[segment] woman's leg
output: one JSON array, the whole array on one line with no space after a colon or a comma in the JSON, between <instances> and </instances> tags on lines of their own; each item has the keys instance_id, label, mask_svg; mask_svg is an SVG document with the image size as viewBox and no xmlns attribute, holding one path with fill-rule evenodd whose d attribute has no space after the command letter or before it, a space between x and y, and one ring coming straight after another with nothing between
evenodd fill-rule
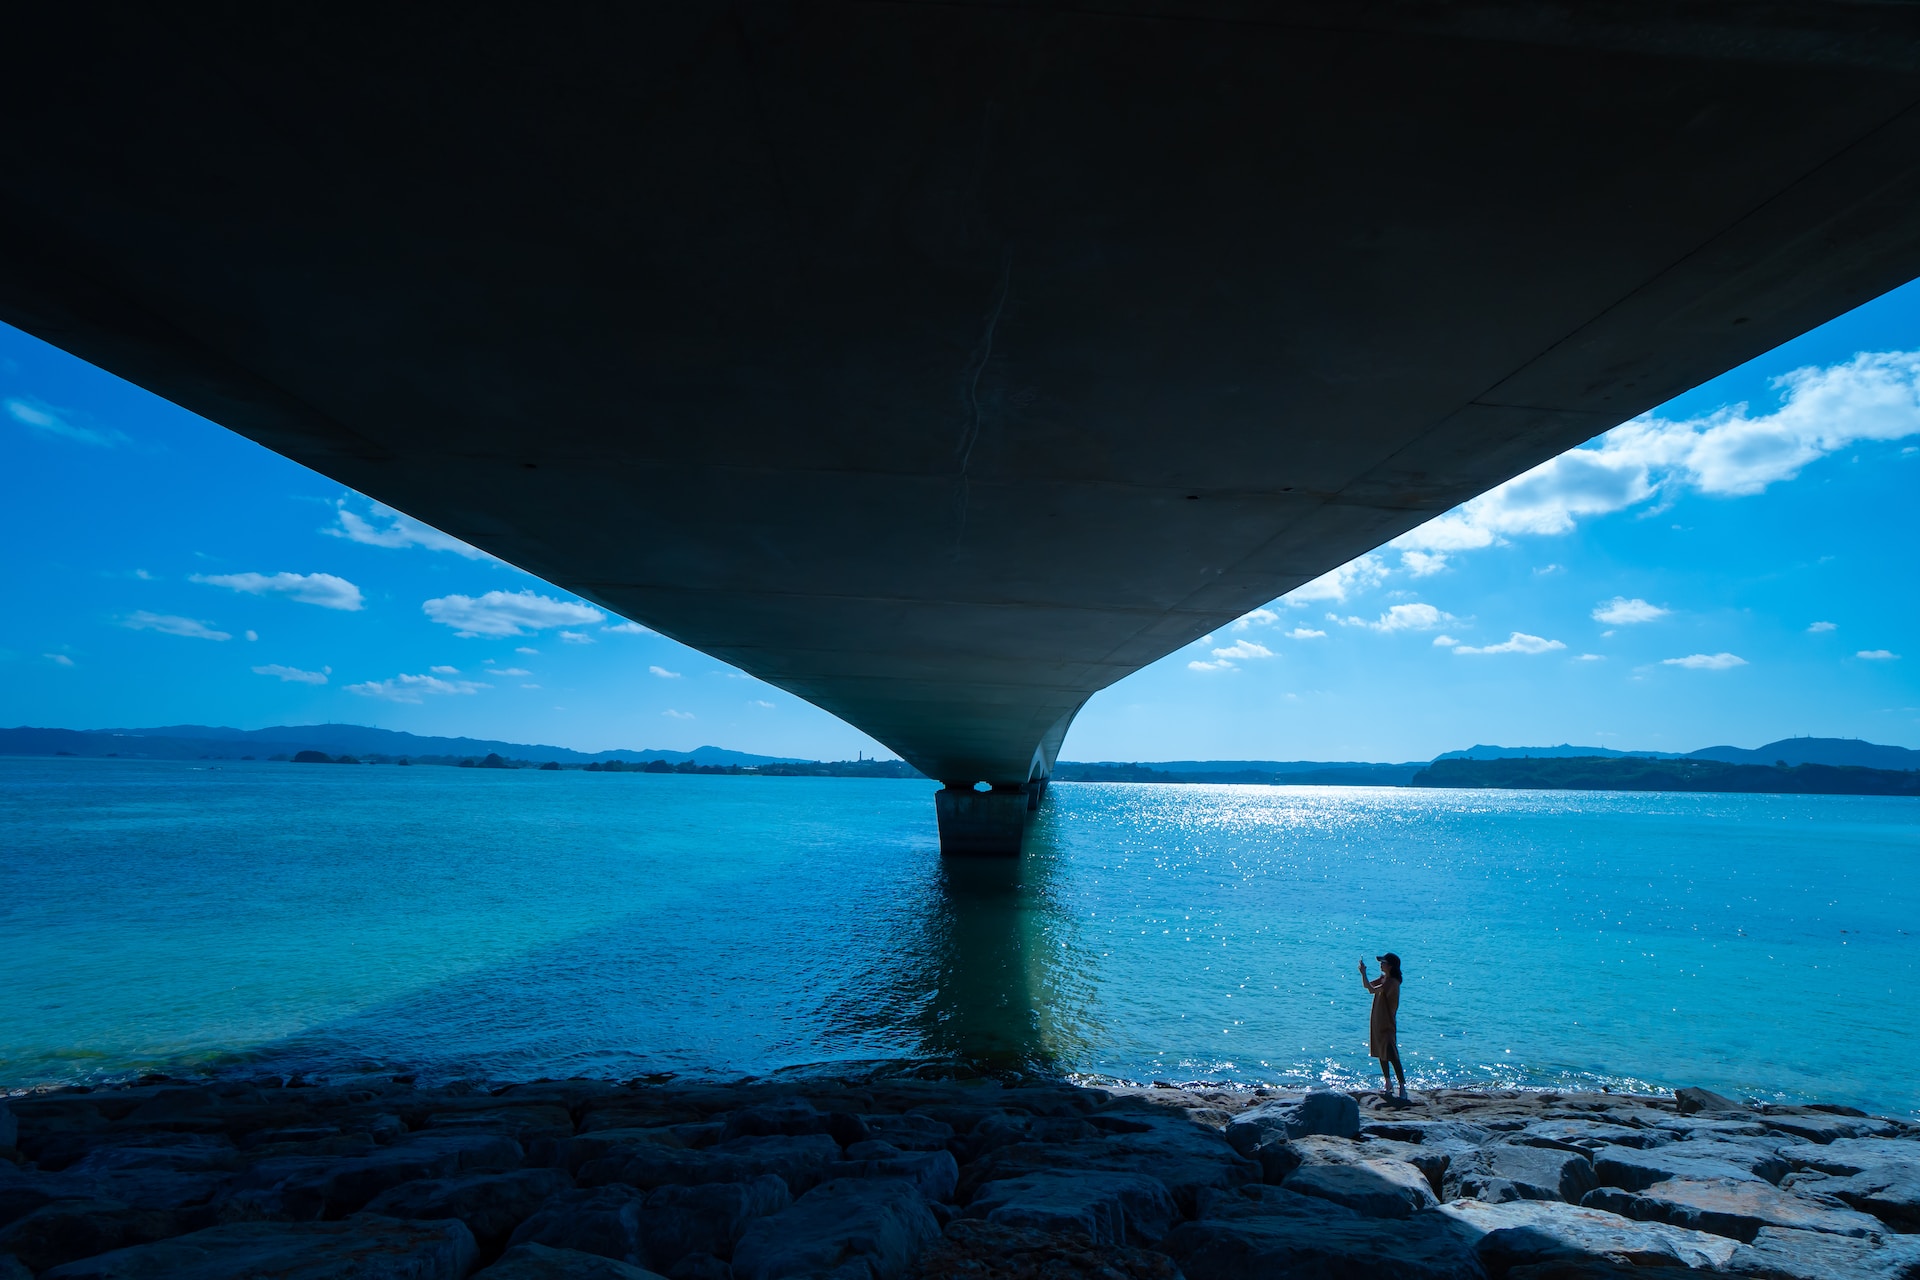
<instances>
[{"instance_id":1,"label":"woman's leg","mask_svg":"<svg viewBox=\"0 0 1920 1280\"><path fill-rule=\"evenodd\" d=\"M1399 1077L1400 1089L1404 1094L1406 1087L1406 1079L1404 1069L1399 1057L1396 1046L1390 1060L1392 1067Z\"/></svg>"},{"instance_id":2,"label":"woman's leg","mask_svg":"<svg viewBox=\"0 0 1920 1280\"><path fill-rule=\"evenodd\" d=\"M1383 1093L1392 1094L1392 1079L1389 1068L1389 1059L1383 1056L1379 1060L1383 1078Z\"/></svg>"}]
</instances>

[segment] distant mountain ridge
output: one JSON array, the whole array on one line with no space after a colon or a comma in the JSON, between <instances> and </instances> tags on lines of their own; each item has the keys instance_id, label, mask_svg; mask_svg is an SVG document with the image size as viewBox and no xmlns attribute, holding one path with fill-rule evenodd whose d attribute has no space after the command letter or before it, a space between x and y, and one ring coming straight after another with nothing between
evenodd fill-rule
<instances>
[{"instance_id":1,"label":"distant mountain ridge","mask_svg":"<svg viewBox=\"0 0 1920 1280\"><path fill-rule=\"evenodd\" d=\"M1434 760L1474 760L1639 757L1657 759L1691 759L1771 766L1783 761L1789 766L1814 765L1908 771L1920 770L1920 750L1872 743L1857 739L1797 737L1779 740L1750 750L1721 744L1689 752L1632 751L1569 745L1513 748L1483 745L1441 754Z\"/></svg>"},{"instance_id":2,"label":"distant mountain ridge","mask_svg":"<svg viewBox=\"0 0 1920 1280\"><path fill-rule=\"evenodd\" d=\"M325 724L244 730L227 727L179 725L139 729L74 730L27 727L0 729L0 755L21 755L181 759L289 756L303 750L415 759L483 757L494 753L508 759L580 764L612 760L684 762L706 765L742 765L812 763L798 758L758 755L706 745L686 752L660 749L620 750L585 753L557 746L455 737L435 737L355 725Z\"/></svg>"}]
</instances>

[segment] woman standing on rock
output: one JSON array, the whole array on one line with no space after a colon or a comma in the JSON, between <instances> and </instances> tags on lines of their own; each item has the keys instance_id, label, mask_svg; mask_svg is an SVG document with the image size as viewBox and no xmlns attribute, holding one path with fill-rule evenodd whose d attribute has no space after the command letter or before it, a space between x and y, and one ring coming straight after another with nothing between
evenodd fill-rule
<instances>
[{"instance_id":1,"label":"woman standing on rock","mask_svg":"<svg viewBox=\"0 0 1920 1280\"><path fill-rule=\"evenodd\" d=\"M1358 963L1363 984L1373 997L1370 1018L1370 1054L1380 1061L1384 1084L1383 1095L1392 1097L1393 1079L1388 1067L1399 1075L1399 1098L1404 1102L1407 1098L1405 1075L1397 1050L1397 1012L1401 982L1401 962L1396 953L1389 952L1376 957L1382 968L1381 977L1370 980L1364 959Z\"/></svg>"}]
</instances>

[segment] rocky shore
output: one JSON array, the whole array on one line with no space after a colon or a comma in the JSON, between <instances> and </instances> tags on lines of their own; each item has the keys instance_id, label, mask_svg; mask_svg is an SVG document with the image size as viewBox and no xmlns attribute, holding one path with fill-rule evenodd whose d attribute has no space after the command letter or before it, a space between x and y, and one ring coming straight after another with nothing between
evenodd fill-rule
<instances>
[{"instance_id":1,"label":"rocky shore","mask_svg":"<svg viewBox=\"0 0 1920 1280\"><path fill-rule=\"evenodd\" d=\"M1920 1278L1920 1128L1839 1108L1749 1106L1694 1089L1671 1096L1436 1091L1400 1105L1370 1095L941 1079L901 1067L856 1076L719 1084L574 1080L426 1088L386 1074L331 1081L148 1078L130 1086L17 1094L0 1107L0 1280L334 1280L724 1279L954 1277L1407 1277L1413 1280L1561 1280L1706 1272L1784 1280Z\"/></svg>"}]
</instances>

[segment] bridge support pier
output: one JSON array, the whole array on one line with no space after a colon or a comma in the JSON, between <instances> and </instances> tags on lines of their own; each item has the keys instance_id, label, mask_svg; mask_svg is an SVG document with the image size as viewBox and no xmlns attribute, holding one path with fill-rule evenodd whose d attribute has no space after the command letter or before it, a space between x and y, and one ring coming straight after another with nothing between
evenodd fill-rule
<instances>
[{"instance_id":1,"label":"bridge support pier","mask_svg":"<svg viewBox=\"0 0 1920 1280\"><path fill-rule=\"evenodd\" d=\"M942 855L960 855L1016 857L1021 853L1028 813L1037 803L1038 793L1021 784L996 784L990 792L975 791L970 784L947 783L934 795Z\"/></svg>"}]
</instances>

